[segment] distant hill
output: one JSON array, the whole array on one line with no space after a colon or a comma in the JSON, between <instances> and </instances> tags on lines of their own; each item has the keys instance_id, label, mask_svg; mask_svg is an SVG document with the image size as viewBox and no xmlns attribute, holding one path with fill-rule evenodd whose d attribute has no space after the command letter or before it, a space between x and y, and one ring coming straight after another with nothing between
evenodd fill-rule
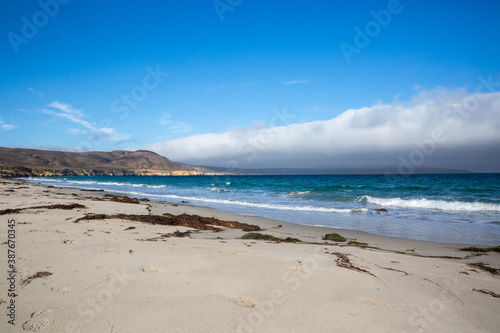
<instances>
[{"instance_id":1,"label":"distant hill","mask_svg":"<svg viewBox=\"0 0 500 333\"><path fill-rule=\"evenodd\" d=\"M202 175L206 172L177 164L162 156L150 151L140 150L135 152L122 150L107 152L84 152L80 153L17 148L6 148L0 147L0 177L56 176L101 175Z\"/></svg>"},{"instance_id":2,"label":"distant hill","mask_svg":"<svg viewBox=\"0 0 500 333\"><path fill-rule=\"evenodd\" d=\"M384 174L388 173L396 175L400 173L396 167L388 167L386 168L331 168L327 169L321 168L263 168L247 169L233 170L233 173L244 175L332 175L336 174L343 175L347 175L351 174L355 175L366 174ZM460 173L471 173L471 171L467 170L436 168L415 168L411 174L437 174ZM204 168L220 172L226 172L226 168L220 167L203 166L202 168Z\"/></svg>"},{"instance_id":3,"label":"distant hill","mask_svg":"<svg viewBox=\"0 0 500 333\"><path fill-rule=\"evenodd\" d=\"M224 169L225 168L217 168L221 170L216 171L207 167L200 166L196 165L192 165L180 162L174 162L181 166L187 169L188 170L195 170L203 173L208 175L209 174L215 174L213 173L220 174L231 174Z\"/></svg>"}]
</instances>

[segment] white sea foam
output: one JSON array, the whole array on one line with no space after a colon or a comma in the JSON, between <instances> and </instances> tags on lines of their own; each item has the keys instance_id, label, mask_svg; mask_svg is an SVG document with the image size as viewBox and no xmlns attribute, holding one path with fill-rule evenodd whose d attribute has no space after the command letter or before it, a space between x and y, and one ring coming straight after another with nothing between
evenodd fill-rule
<instances>
[{"instance_id":1,"label":"white sea foam","mask_svg":"<svg viewBox=\"0 0 500 333\"><path fill-rule=\"evenodd\" d=\"M168 185L156 185L140 184L124 182L101 181L81 180L58 179L40 178L27 178L27 180L44 183L45 182L57 182L62 183L61 186L74 184L77 185L83 185L118 186L124 186L137 187L154 188L159 189L168 187Z\"/></svg>"},{"instance_id":2,"label":"white sea foam","mask_svg":"<svg viewBox=\"0 0 500 333\"><path fill-rule=\"evenodd\" d=\"M167 185L146 185L146 187L151 188L166 188L169 186Z\"/></svg>"},{"instance_id":3,"label":"white sea foam","mask_svg":"<svg viewBox=\"0 0 500 333\"><path fill-rule=\"evenodd\" d=\"M48 178L34 177L22 177L18 179L20 179L33 182L51 182L62 181L60 180L52 179Z\"/></svg>"},{"instance_id":4,"label":"white sea foam","mask_svg":"<svg viewBox=\"0 0 500 333\"><path fill-rule=\"evenodd\" d=\"M287 197L301 197L310 193L310 191L295 191L288 193Z\"/></svg>"},{"instance_id":5,"label":"white sea foam","mask_svg":"<svg viewBox=\"0 0 500 333\"><path fill-rule=\"evenodd\" d=\"M224 188L216 187L215 187L206 188L210 191L215 192L232 192L232 190Z\"/></svg>"},{"instance_id":6,"label":"white sea foam","mask_svg":"<svg viewBox=\"0 0 500 333\"><path fill-rule=\"evenodd\" d=\"M477 202L450 201L421 199L403 199L398 197L396 198L379 198L368 196L364 196L359 199L363 201L381 206L389 206L407 208L434 209L449 211L500 211L500 205L491 203Z\"/></svg>"},{"instance_id":7,"label":"white sea foam","mask_svg":"<svg viewBox=\"0 0 500 333\"><path fill-rule=\"evenodd\" d=\"M317 207L308 205L306 206L293 206L277 204L258 203L242 201L210 198L203 197L181 196L173 194L152 194L129 191L124 191L120 193L125 193L131 195L145 196L163 198L196 201L207 202L219 204L240 205L238 206L263 208L276 210L297 211L325 212L338 213L355 213L368 212L369 210L364 208L360 209L345 209L322 207Z\"/></svg>"}]
</instances>

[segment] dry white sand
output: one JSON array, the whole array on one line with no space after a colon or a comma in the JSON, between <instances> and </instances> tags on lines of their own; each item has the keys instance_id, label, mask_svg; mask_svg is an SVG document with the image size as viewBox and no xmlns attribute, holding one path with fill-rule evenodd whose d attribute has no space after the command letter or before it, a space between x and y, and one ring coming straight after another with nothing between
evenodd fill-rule
<instances>
[{"instance_id":1,"label":"dry white sand","mask_svg":"<svg viewBox=\"0 0 500 333\"><path fill-rule=\"evenodd\" d=\"M57 204L78 203L87 207L72 210L50 209L30 209L0 216L0 275L2 316L0 323L0 332L339 332L500 332L500 299L474 290L488 290L500 295L499 276L467 264L482 262L496 268L500 267L500 253L491 252L475 257L453 259L445 257L465 257L471 253L457 250L465 245L432 243L382 237L355 231L306 226L179 204L152 201L130 204L101 200L104 193L55 188L11 180L0 180L0 210ZM283 238L292 237L309 243L280 243L239 239L246 232L236 229L225 229L221 232L201 231L184 238L162 237L163 234L193 229L182 227L154 225L117 219L73 222L87 213L160 215L188 213L257 225L266 230L261 232ZM15 326L8 323L9 317L8 242L8 220L15 220L16 283ZM335 231L350 240L367 243L372 249L321 240L322 236ZM358 270L337 266L337 253L347 254L347 263L362 270ZM23 286L21 282L39 272L48 272L53 274L36 278Z\"/></svg>"}]
</instances>

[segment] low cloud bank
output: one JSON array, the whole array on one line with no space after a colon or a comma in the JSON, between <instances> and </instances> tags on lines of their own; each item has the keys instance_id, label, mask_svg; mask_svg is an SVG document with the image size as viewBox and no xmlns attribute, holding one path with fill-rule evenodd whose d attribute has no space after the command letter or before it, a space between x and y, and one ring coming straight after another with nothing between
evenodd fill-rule
<instances>
[{"instance_id":1,"label":"low cloud bank","mask_svg":"<svg viewBox=\"0 0 500 333\"><path fill-rule=\"evenodd\" d=\"M333 119L282 126L272 126L278 123L274 118L269 127L233 129L223 133L196 135L147 145L143 148L152 150L175 161L197 164L235 168L282 167L305 167L324 168L397 167L406 171L416 167L426 167L464 169L486 172L500 172L500 92L469 94L464 89L454 90L437 89L420 93L407 103L380 104L358 109L349 109Z\"/></svg>"}]
</instances>

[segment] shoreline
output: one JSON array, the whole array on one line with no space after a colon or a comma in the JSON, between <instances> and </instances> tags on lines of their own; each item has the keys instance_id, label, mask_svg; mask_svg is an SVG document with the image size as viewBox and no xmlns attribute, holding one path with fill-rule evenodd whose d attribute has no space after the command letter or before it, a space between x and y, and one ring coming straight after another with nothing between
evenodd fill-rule
<instances>
[{"instance_id":1,"label":"shoreline","mask_svg":"<svg viewBox=\"0 0 500 333\"><path fill-rule=\"evenodd\" d=\"M7 220L16 220L17 275L16 326L8 324L8 307L3 306L4 318L0 324L0 330L7 332L19 331L20 327L27 331L67 332L108 331L131 332L145 330L178 332L187 331L255 332L330 331L390 331L417 332L426 330L443 332L468 331L494 332L500 324L497 313L500 290L499 275L486 270L500 268L500 252L467 252L458 250L472 245L408 240L375 235L360 231L320 226L304 225L221 211L216 209L161 201L115 202L103 191L56 187L22 181L0 179L0 210L21 209L0 216L0 234L8 235ZM200 230L178 225L162 225L131 221L125 216L178 216L184 214L196 215L257 226L264 230L258 232L283 239L279 242L240 238L248 232L223 226L221 231ZM7 280L7 244L3 238L1 261L1 281ZM345 242L324 241L321 237L334 232L346 238ZM94 214L105 214L102 219L84 218ZM3 293L0 300L5 302L10 299ZM73 205L73 209L59 209L65 205ZM288 238L302 242L283 241ZM20 285L31 277L30 283Z\"/></svg>"},{"instance_id":2,"label":"shoreline","mask_svg":"<svg viewBox=\"0 0 500 333\"><path fill-rule=\"evenodd\" d=\"M248 214L222 210L217 208L199 205L194 205L188 202L181 204L195 208L213 210L228 214L233 214L236 218L239 216L249 216L271 221L276 221L280 223L290 223L294 225L298 225L308 227L315 227L336 230L343 232L358 233L364 233L374 237L376 236L384 238L412 242L419 242L440 244L444 246L447 245L454 245L462 247L478 246L483 247L499 246L500 244L494 243L476 243L472 241L470 242L452 242L427 240L407 238L397 236L390 236L357 229L353 229L342 227L323 225L304 224L296 222L291 222L283 220L270 218L253 214ZM113 191L98 189L90 189L89 192L93 192L107 194L105 193L121 196L135 196L139 198L152 197L158 197L162 195L150 194L136 194L123 191ZM164 203L168 205L173 204L176 202L147 198L152 202ZM66 186L60 186L60 188L86 191L89 190L85 188ZM11 179L32 184L37 184L45 186L51 186L45 184L29 182L21 178L13 178ZM184 201L181 197L177 200ZM352 238L356 238L355 234Z\"/></svg>"},{"instance_id":3,"label":"shoreline","mask_svg":"<svg viewBox=\"0 0 500 333\"><path fill-rule=\"evenodd\" d=\"M181 211L187 214L193 214L212 217L229 220L251 221L252 222L261 221L256 224L265 228L272 224L282 225L285 224L297 232L311 233L316 237L332 232L336 232L346 236L346 238L353 240L359 240L364 243L371 242L375 242L375 244L390 244L395 243L397 246L397 251L403 251L400 245L403 241L411 248L415 248L419 246L423 248L430 246L434 248L438 247L443 248L449 247L455 249L470 247L490 248L493 246L475 243L460 243L436 242L395 237L380 235L356 229L349 229L340 227L303 224L273 219L251 214L243 214L226 211L204 206L193 205L188 202L184 203L178 203L161 200L154 200L148 199L148 203L153 204L160 207L165 206L181 206L187 208ZM69 195L85 193L90 196L99 198L106 194L121 196L128 196L126 192L89 189L74 187L55 186L54 189L58 189L67 190ZM14 181L19 181L23 183L28 184L45 187L50 189L52 185L47 185L39 183L34 183L28 182L23 179L11 179ZM312 228L319 228L313 232Z\"/></svg>"}]
</instances>

